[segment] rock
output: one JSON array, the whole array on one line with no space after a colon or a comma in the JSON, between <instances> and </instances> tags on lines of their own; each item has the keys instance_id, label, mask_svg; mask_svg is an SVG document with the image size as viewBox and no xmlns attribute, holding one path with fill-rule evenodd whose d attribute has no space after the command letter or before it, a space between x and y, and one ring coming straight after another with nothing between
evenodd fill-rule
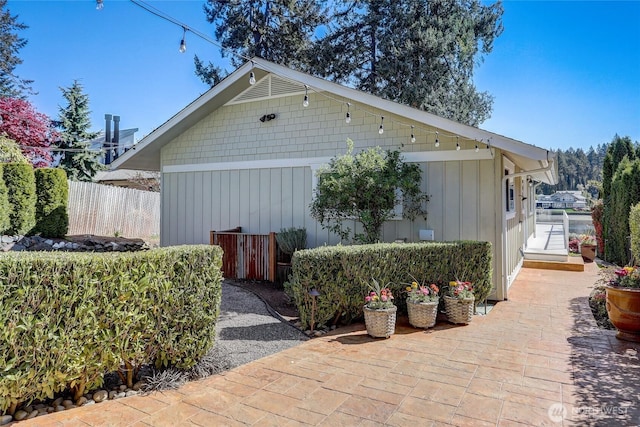
<instances>
[{"instance_id":1,"label":"rock","mask_svg":"<svg viewBox=\"0 0 640 427\"><path fill-rule=\"evenodd\" d=\"M38 410L44 408L46 408L46 405L42 403L41 403L34 405L34 409Z\"/></svg>"},{"instance_id":2,"label":"rock","mask_svg":"<svg viewBox=\"0 0 640 427\"><path fill-rule=\"evenodd\" d=\"M17 410L13 417L16 421L20 421L26 418L29 414L29 413L23 410Z\"/></svg>"},{"instance_id":3,"label":"rock","mask_svg":"<svg viewBox=\"0 0 640 427\"><path fill-rule=\"evenodd\" d=\"M73 405L73 401L71 400L65 400L62 402L62 406L64 406L66 408L71 407L69 406Z\"/></svg>"},{"instance_id":4,"label":"rock","mask_svg":"<svg viewBox=\"0 0 640 427\"><path fill-rule=\"evenodd\" d=\"M77 406L81 406L85 404L88 400L85 396L81 396L80 399L79 397L75 403Z\"/></svg>"},{"instance_id":5,"label":"rock","mask_svg":"<svg viewBox=\"0 0 640 427\"><path fill-rule=\"evenodd\" d=\"M106 390L99 390L93 394L92 399L97 403L99 403L107 399L108 398L108 394Z\"/></svg>"},{"instance_id":6,"label":"rock","mask_svg":"<svg viewBox=\"0 0 640 427\"><path fill-rule=\"evenodd\" d=\"M29 419L37 417L39 415L39 411L38 410L34 410L29 413L29 415L24 419Z\"/></svg>"},{"instance_id":7,"label":"rock","mask_svg":"<svg viewBox=\"0 0 640 427\"><path fill-rule=\"evenodd\" d=\"M1 238L1 242L4 243L10 243L14 242L14 240L12 236L8 236L4 235Z\"/></svg>"},{"instance_id":8,"label":"rock","mask_svg":"<svg viewBox=\"0 0 640 427\"><path fill-rule=\"evenodd\" d=\"M143 384L142 381L137 381L139 382L134 383L132 389L132 390L137 391L141 390Z\"/></svg>"},{"instance_id":9,"label":"rock","mask_svg":"<svg viewBox=\"0 0 640 427\"><path fill-rule=\"evenodd\" d=\"M51 413L55 412L55 408L51 406L48 406L47 409L47 413Z\"/></svg>"},{"instance_id":10,"label":"rock","mask_svg":"<svg viewBox=\"0 0 640 427\"><path fill-rule=\"evenodd\" d=\"M13 421L13 417L10 415L2 415L0 418L0 425L4 425L8 424Z\"/></svg>"},{"instance_id":11,"label":"rock","mask_svg":"<svg viewBox=\"0 0 640 427\"><path fill-rule=\"evenodd\" d=\"M114 395L114 399L118 399L126 397L126 393L124 392L119 392Z\"/></svg>"},{"instance_id":12,"label":"rock","mask_svg":"<svg viewBox=\"0 0 640 427\"><path fill-rule=\"evenodd\" d=\"M316 337L320 337L320 336L324 335L324 332L319 330L317 331L315 331L313 335Z\"/></svg>"},{"instance_id":13,"label":"rock","mask_svg":"<svg viewBox=\"0 0 640 427\"><path fill-rule=\"evenodd\" d=\"M35 408L31 405L29 405L23 408L22 409L28 413L32 412L34 409Z\"/></svg>"},{"instance_id":14,"label":"rock","mask_svg":"<svg viewBox=\"0 0 640 427\"><path fill-rule=\"evenodd\" d=\"M331 330L335 330L336 329L336 325L332 325L331 328Z\"/></svg>"},{"instance_id":15,"label":"rock","mask_svg":"<svg viewBox=\"0 0 640 427\"><path fill-rule=\"evenodd\" d=\"M84 406L93 405L96 403L93 399L89 399L84 405Z\"/></svg>"},{"instance_id":16,"label":"rock","mask_svg":"<svg viewBox=\"0 0 640 427\"><path fill-rule=\"evenodd\" d=\"M63 406L61 405L57 405L59 406L55 407L55 412L61 412L67 409Z\"/></svg>"},{"instance_id":17,"label":"rock","mask_svg":"<svg viewBox=\"0 0 640 427\"><path fill-rule=\"evenodd\" d=\"M64 399L63 397L58 397L60 398L55 399L51 404L54 408L62 404L62 403Z\"/></svg>"},{"instance_id":18,"label":"rock","mask_svg":"<svg viewBox=\"0 0 640 427\"><path fill-rule=\"evenodd\" d=\"M125 391L127 390L127 386L125 385L120 385L118 389L120 391Z\"/></svg>"},{"instance_id":19,"label":"rock","mask_svg":"<svg viewBox=\"0 0 640 427\"><path fill-rule=\"evenodd\" d=\"M110 400L115 398L115 396L117 393L117 392L113 390L108 393L108 399Z\"/></svg>"},{"instance_id":20,"label":"rock","mask_svg":"<svg viewBox=\"0 0 640 427\"><path fill-rule=\"evenodd\" d=\"M59 242L52 244L52 247L54 250L58 250L64 247L64 243L60 242Z\"/></svg>"},{"instance_id":21,"label":"rock","mask_svg":"<svg viewBox=\"0 0 640 427\"><path fill-rule=\"evenodd\" d=\"M53 240L49 239L46 239L44 242L45 244L49 246L53 246L54 244Z\"/></svg>"},{"instance_id":22,"label":"rock","mask_svg":"<svg viewBox=\"0 0 640 427\"><path fill-rule=\"evenodd\" d=\"M129 397L133 396L138 395L138 391L134 390L130 390L125 393L125 397Z\"/></svg>"},{"instance_id":23,"label":"rock","mask_svg":"<svg viewBox=\"0 0 640 427\"><path fill-rule=\"evenodd\" d=\"M47 407L43 407L45 408L41 408L37 410L39 415L42 415L48 413Z\"/></svg>"}]
</instances>

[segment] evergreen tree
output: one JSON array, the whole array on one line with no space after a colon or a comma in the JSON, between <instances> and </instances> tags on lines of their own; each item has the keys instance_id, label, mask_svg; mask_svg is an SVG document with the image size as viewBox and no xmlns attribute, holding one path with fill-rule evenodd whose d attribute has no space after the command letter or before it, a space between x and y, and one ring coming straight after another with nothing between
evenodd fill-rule
<instances>
[{"instance_id":1,"label":"evergreen tree","mask_svg":"<svg viewBox=\"0 0 640 427\"><path fill-rule=\"evenodd\" d=\"M492 98L487 92L478 92L473 83L474 66L481 61L483 55L491 52L494 39L502 33L501 17L504 10L500 2L484 6L479 0L369 0L349 1L343 0L328 34L319 44L312 65L313 72L336 81L355 85L358 89L476 127L491 116Z\"/></svg>"},{"instance_id":2,"label":"evergreen tree","mask_svg":"<svg viewBox=\"0 0 640 427\"><path fill-rule=\"evenodd\" d=\"M89 141L96 137L98 133L88 131L91 125L89 117L89 96L83 93L83 86L75 79L72 86L67 88L59 88L68 104L64 107L59 107L59 117L60 139L56 145L61 149L62 155L59 167L65 170L69 179L79 181L91 181L96 172L103 168L99 160L99 152L93 152L89 150Z\"/></svg>"},{"instance_id":3,"label":"evergreen tree","mask_svg":"<svg viewBox=\"0 0 640 427\"><path fill-rule=\"evenodd\" d=\"M208 0L204 7L207 20L215 25L215 37L221 44L223 57L232 51L231 64L236 67L246 62L247 58L257 56L276 63L300 69L307 69L309 51L313 46L312 40L318 27L326 23L327 15L323 8L324 0L302 0L293 2L289 0L254 0L240 1ZM226 73L214 64L205 65L196 55L195 60L196 72L206 84L215 85Z\"/></svg>"},{"instance_id":4,"label":"evergreen tree","mask_svg":"<svg viewBox=\"0 0 640 427\"><path fill-rule=\"evenodd\" d=\"M32 80L22 80L14 73L15 67L23 62L18 56L18 51L27 44L27 40L18 36L17 32L29 28L25 25L17 21L18 17L17 15L12 16L9 10L5 10L7 0L0 0L0 97L21 98L25 98L25 93L31 93L31 86Z\"/></svg>"}]
</instances>

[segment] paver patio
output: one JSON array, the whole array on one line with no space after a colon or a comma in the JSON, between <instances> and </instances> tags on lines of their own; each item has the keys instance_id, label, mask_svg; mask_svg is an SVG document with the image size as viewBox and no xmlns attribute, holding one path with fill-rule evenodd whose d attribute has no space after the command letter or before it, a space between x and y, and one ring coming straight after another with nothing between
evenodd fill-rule
<instances>
[{"instance_id":1,"label":"paver patio","mask_svg":"<svg viewBox=\"0 0 640 427\"><path fill-rule=\"evenodd\" d=\"M388 339L370 339L361 324L341 329L335 334L314 339L295 347L197 382L188 383L178 390L126 398L40 417L18 424L43 426L130 425L140 426L307 425L338 426L366 425L419 426L442 425L474 426L569 425L640 425L640 376L639 345L617 340L613 331L598 330L588 306L588 294L597 277L596 264L587 264L584 273L523 269L510 291L510 300L500 303L486 316L476 316L469 326L455 326L442 323L427 331L410 328L405 317L400 319L395 335Z\"/></svg>"}]
</instances>

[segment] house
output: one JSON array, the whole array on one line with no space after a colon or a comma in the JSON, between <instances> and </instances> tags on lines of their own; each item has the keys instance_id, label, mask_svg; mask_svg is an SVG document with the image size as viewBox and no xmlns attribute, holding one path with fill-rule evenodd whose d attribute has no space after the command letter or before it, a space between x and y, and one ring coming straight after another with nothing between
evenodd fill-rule
<instances>
[{"instance_id":1,"label":"house","mask_svg":"<svg viewBox=\"0 0 640 427\"><path fill-rule=\"evenodd\" d=\"M580 191L558 191L551 195L537 195L536 207L546 209L546 208L561 209L571 208L572 209L583 209L587 208L587 201Z\"/></svg>"},{"instance_id":2,"label":"house","mask_svg":"<svg viewBox=\"0 0 640 427\"><path fill-rule=\"evenodd\" d=\"M296 71L255 57L175 115L115 161L112 167L161 171L161 246L208 243L209 231L241 226L247 233L266 233L293 226L307 228L309 247L339 243L338 237L327 232L310 216L309 209L317 179L315 171L332 157L346 152L346 138L354 140L355 151L376 145L388 150L402 147L405 161L418 163L422 169L424 191L431 196L428 218L412 222L400 219L385 223L382 240L391 242L401 239L418 242L421 237L441 241L465 239L492 242L494 250L494 299L503 300L523 261L523 249L534 228L534 182L557 183L557 168L553 153L529 144L453 121Z\"/></svg>"}]
</instances>

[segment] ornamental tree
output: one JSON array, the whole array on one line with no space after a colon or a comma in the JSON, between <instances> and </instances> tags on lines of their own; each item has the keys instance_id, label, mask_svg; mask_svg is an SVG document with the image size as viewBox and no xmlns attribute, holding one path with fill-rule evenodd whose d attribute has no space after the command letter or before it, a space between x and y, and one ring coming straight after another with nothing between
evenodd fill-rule
<instances>
[{"instance_id":1,"label":"ornamental tree","mask_svg":"<svg viewBox=\"0 0 640 427\"><path fill-rule=\"evenodd\" d=\"M26 100L14 98L0 98L0 135L3 135L17 143L23 153L35 167L44 167L49 165L52 159L50 154L48 148L58 135L54 129L48 116L35 110L33 106Z\"/></svg>"},{"instance_id":2,"label":"ornamental tree","mask_svg":"<svg viewBox=\"0 0 640 427\"><path fill-rule=\"evenodd\" d=\"M348 149L346 154L334 157L327 166L318 171L318 183L311 206L311 214L323 227L347 240L353 231L345 223L354 220L362 225L363 233L353 232L353 240L360 243L374 243L379 241L383 223L396 216L396 208L402 205L402 217L412 220L421 215L426 219L426 204L430 198L420 190L421 172L418 165L405 163L399 151L383 151L380 147L370 148L355 155L353 153L353 141L347 140Z\"/></svg>"}]
</instances>

